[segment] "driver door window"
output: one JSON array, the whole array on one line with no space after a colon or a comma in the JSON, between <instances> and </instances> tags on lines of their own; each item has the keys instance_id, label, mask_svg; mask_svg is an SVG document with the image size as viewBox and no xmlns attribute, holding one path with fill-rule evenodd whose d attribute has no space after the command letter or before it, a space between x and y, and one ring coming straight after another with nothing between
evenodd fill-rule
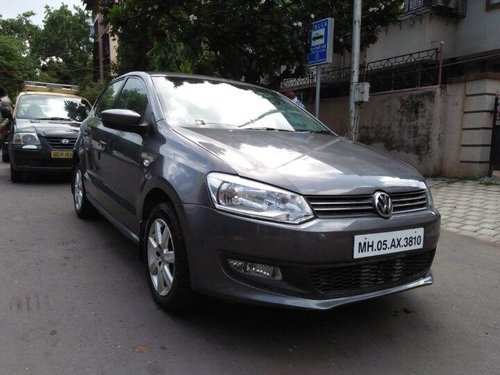
<instances>
[{"instance_id":1,"label":"driver door window","mask_svg":"<svg viewBox=\"0 0 500 375\"><path fill-rule=\"evenodd\" d=\"M108 86L106 90L102 93L96 106L95 112L95 116L100 118L100 115L102 111L113 108L113 105L121 87L123 83L122 79Z\"/></svg>"},{"instance_id":2,"label":"driver door window","mask_svg":"<svg viewBox=\"0 0 500 375\"><path fill-rule=\"evenodd\" d=\"M148 102L147 93L145 85L142 80L138 78L132 77L127 80L122 91L120 96L115 106L113 107L120 109L128 109L136 112L142 116L144 115Z\"/></svg>"}]
</instances>

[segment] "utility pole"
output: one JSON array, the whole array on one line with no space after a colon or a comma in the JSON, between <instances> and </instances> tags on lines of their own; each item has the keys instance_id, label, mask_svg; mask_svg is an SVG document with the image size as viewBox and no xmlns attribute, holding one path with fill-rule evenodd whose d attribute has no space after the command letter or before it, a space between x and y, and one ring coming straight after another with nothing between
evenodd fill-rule
<instances>
[{"instance_id":1,"label":"utility pole","mask_svg":"<svg viewBox=\"0 0 500 375\"><path fill-rule=\"evenodd\" d=\"M316 70L316 86L315 105L315 116L318 120L319 119L320 105L320 96L321 76L321 65L317 65Z\"/></svg>"},{"instance_id":2,"label":"utility pole","mask_svg":"<svg viewBox=\"0 0 500 375\"><path fill-rule=\"evenodd\" d=\"M351 77L350 86L349 114L350 124L350 132L351 138L355 141L357 141L358 133L358 128L359 118L357 105L355 99L355 93L359 80L360 43L361 18L362 0L353 0L353 18L352 41Z\"/></svg>"}]
</instances>

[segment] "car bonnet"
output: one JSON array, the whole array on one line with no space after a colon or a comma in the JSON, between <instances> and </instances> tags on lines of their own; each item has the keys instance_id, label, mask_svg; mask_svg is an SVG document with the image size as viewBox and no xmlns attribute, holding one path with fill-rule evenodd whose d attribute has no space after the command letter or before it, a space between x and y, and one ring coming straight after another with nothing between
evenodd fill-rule
<instances>
[{"instance_id":1,"label":"car bonnet","mask_svg":"<svg viewBox=\"0 0 500 375\"><path fill-rule=\"evenodd\" d=\"M202 147L221 159L237 172L240 176L263 182L307 195L363 194L378 188L388 191L401 191L426 187L423 178L415 169L387 154L366 146L335 135L299 132L286 132L250 130L203 129L197 128L175 128L175 131Z\"/></svg>"}]
</instances>

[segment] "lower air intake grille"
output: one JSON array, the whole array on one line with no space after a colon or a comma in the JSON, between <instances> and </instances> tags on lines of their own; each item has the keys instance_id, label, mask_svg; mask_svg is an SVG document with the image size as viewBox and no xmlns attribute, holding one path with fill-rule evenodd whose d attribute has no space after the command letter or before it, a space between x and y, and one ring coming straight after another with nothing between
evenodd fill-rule
<instances>
[{"instance_id":1,"label":"lower air intake grille","mask_svg":"<svg viewBox=\"0 0 500 375\"><path fill-rule=\"evenodd\" d=\"M430 269L435 250L428 252L409 255L405 254L395 257L378 259L374 259L362 264L345 265L329 268L309 268L309 275L312 282L317 291L324 294L348 294L381 289L392 284L397 285L414 280L426 274Z\"/></svg>"}]
</instances>

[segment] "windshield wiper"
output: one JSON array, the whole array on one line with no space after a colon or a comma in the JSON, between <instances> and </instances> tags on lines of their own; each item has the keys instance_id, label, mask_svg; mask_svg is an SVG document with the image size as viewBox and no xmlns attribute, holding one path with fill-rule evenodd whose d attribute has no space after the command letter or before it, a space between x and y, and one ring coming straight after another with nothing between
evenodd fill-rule
<instances>
[{"instance_id":1,"label":"windshield wiper","mask_svg":"<svg viewBox=\"0 0 500 375\"><path fill-rule=\"evenodd\" d=\"M44 118L37 118L37 120L44 120L61 121L70 121L74 122L75 121L69 118L59 117L46 117Z\"/></svg>"},{"instance_id":2,"label":"windshield wiper","mask_svg":"<svg viewBox=\"0 0 500 375\"><path fill-rule=\"evenodd\" d=\"M242 130L257 130L270 131L287 132L295 132L292 130L282 129L267 127L252 127L248 128L240 129Z\"/></svg>"},{"instance_id":3,"label":"windshield wiper","mask_svg":"<svg viewBox=\"0 0 500 375\"><path fill-rule=\"evenodd\" d=\"M334 134L330 131L326 130L299 130L296 132L307 133L324 134Z\"/></svg>"}]
</instances>

